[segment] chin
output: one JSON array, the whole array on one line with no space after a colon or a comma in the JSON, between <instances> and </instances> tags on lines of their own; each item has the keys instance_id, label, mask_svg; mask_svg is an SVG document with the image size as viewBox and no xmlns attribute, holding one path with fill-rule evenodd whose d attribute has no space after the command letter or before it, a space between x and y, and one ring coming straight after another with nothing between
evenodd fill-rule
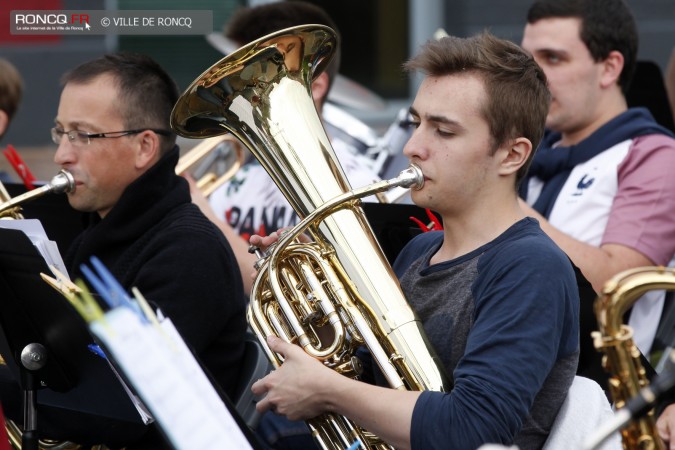
<instances>
[{"instance_id":1,"label":"chin","mask_svg":"<svg viewBox=\"0 0 675 450\"><path fill-rule=\"evenodd\" d=\"M430 208L429 203L430 203L426 195L425 195L420 191L411 190L411 199L414 204L422 208Z\"/></svg>"},{"instance_id":2,"label":"chin","mask_svg":"<svg viewBox=\"0 0 675 450\"><path fill-rule=\"evenodd\" d=\"M71 207L77 211L84 212L91 212L95 210L80 198L76 197L75 194L69 194L68 200Z\"/></svg>"}]
</instances>

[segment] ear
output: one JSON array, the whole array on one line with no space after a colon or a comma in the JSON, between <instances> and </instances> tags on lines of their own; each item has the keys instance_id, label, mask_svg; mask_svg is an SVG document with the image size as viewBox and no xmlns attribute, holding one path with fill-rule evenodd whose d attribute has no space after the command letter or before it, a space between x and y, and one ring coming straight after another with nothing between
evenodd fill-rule
<instances>
[{"instance_id":1,"label":"ear","mask_svg":"<svg viewBox=\"0 0 675 450\"><path fill-rule=\"evenodd\" d=\"M9 117L7 113L3 110L0 109L0 137L3 136L9 124Z\"/></svg>"},{"instance_id":2,"label":"ear","mask_svg":"<svg viewBox=\"0 0 675 450\"><path fill-rule=\"evenodd\" d=\"M155 133L149 130L146 130L138 135L136 142L137 146L136 151L135 167L143 172L153 165L159 159L160 153L160 137Z\"/></svg>"},{"instance_id":3,"label":"ear","mask_svg":"<svg viewBox=\"0 0 675 450\"><path fill-rule=\"evenodd\" d=\"M329 77L326 72L322 72L311 84L311 90L314 101L317 106L322 105L328 93L329 85Z\"/></svg>"},{"instance_id":4,"label":"ear","mask_svg":"<svg viewBox=\"0 0 675 450\"><path fill-rule=\"evenodd\" d=\"M515 174L527 161L532 151L532 145L528 138L520 137L512 141L511 141L509 145L498 149L497 154L501 156L500 166L498 172L501 175L508 175Z\"/></svg>"},{"instance_id":5,"label":"ear","mask_svg":"<svg viewBox=\"0 0 675 450\"><path fill-rule=\"evenodd\" d=\"M624 56L618 51L615 50L610 52L607 58L602 63L602 71L600 79L601 87L606 88L618 83L624 66Z\"/></svg>"}]
</instances>

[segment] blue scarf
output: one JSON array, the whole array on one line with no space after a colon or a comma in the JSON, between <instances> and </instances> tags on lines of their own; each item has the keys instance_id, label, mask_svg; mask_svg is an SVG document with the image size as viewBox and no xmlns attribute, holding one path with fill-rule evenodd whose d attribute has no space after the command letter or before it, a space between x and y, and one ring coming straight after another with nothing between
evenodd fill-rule
<instances>
[{"instance_id":1,"label":"blue scarf","mask_svg":"<svg viewBox=\"0 0 675 450\"><path fill-rule=\"evenodd\" d=\"M675 138L671 131L657 124L650 112L645 108L631 108L608 122L599 128L587 138L575 145L564 147L559 146L554 148L553 145L561 139L561 133L547 131L534 157L527 175L522 181L520 187L520 197L526 198L529 181L533 176L545 182L542 191L532 207L548 219L557 197L564 184L574 167L589 160L600 153L621 142L641 136L652 134L664 134Z\"/></svg>"}]
</instances>

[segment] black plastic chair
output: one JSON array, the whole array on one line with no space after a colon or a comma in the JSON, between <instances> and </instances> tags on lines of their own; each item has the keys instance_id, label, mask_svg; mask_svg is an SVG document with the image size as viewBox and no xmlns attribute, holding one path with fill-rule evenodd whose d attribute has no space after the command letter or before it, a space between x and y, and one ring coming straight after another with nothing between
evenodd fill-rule
<instances>
[{"instance_id":1,"label":"black plastic chair","mask_svg":"<svg viewBox=\"0 0 675 450\"><path fill-rule=\"evenodd\" d=\"M251 385L266 375L272 370L272 365L267 356L262 346L253 333L248 332L246 337L244 358L243 365L237 390L238 394L234 400L235 408L245 422L251 429L255 429L258 425L261 417L260 413L256 411L256 404L260 399L251 392Z\"/></svg>"},{"instance_id":2,"label":"black plastic chair","mask_svg":"<svg viewBox=\"0 0 675 450\"><path fill-rule=\"evenodd\" d=\"M636 107L640 106L645 107L650 110L655 119L659 124L672 131L675 132L675 125L665 86L663 75L659 66L655 63L651 61L637 61L635 73L631 84L626 95L627 103L629 107Z\"/></svg>"}]
</instances>

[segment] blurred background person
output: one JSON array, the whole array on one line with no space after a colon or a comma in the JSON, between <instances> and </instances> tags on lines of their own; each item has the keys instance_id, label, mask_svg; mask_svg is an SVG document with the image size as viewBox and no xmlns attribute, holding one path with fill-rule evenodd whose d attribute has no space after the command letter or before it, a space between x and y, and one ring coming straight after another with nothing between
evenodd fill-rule
<instances>
[{"instance_id":1,"label":"blurred background person","mask_svg":"<svg viewBox=\"0 0 675 450\"><path fill-rule=\"evenodd\" d=\"M23 80L20 74L14 65L6 59L0 57L0 139L4 136L18 108L21 101L23 90Z\"/></svg>"},{"instance_id":2,"label":"blurred background person","mask_svg":"<svg viewBox=\"0 0 675 450\"><path fill-rule=\"evenodd\" d=\"M20 104L23 92L23 80L20 74L14 65L6 59L0 57L0 142L8 129L13 118ZM5 171L0 171L0 181L11 181L11 177Z\"/></svg>"},{"instance_id":3,"label":"blurred background person","mask_svg":"<svg viewBox=\"0 0 675 450\"><path fill-rule=\"evenodd\" d=\"M541 0L533 3L528 12L522 43L545 71L553 98L546 122L547 133L535 156L527 177L521 185L521 194L527 201L520 203L526 212L539 220L544 230L568 255L593 288L585 289L582 322L586 310L588 319L582 326L582 365L585 355L599 356L588 334L597 326L591 303L606 281L623 270L642 266L669 265L675 253L675 181L670 168L675 166L675 139L670 131L657 123L648 108L628 108L626 96L636 65L638 46L637 26L631 11L623 0ZM628 323L634 330L634 340L643 354L649 355L664 305L663 291L652 291L633 305ZM603 371L597 363L593 368L596 373Z\"/></svg>"}]
</instances>

